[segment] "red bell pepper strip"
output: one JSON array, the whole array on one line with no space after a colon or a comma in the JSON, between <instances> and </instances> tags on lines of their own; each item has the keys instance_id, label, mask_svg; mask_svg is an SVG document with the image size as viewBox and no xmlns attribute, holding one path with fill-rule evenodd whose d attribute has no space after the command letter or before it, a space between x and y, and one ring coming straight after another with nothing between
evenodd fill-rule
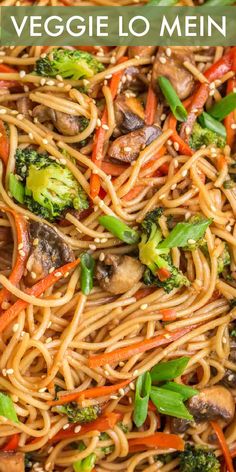
<instances>
[{"instance_id":1,"label":"red bell pepper strip","mask_svg":"<svg viewBox=\"0 0 236 472\"><path fill-rule=\"evenodd\" d=\"M236 52L236 47L233 47L231 50L211 66L204 72L204 75L208 80L210 82L220 79L227 73L234 68Z\"/></svg>"},{"instance_id":2,"label":"red bell pepper strip","mask_svg":"<svg viewBox=\"0 0 236 472\"><path fill-rule=\"evenodd\" d=\"M16 450L19 444L20 434L15 434L11 436L10 437L7 441L3 446L1 449L1 450L5 452L14 451Z\"/></svg>"},{"instance_id":3,"label":"red bell pepper strip","mask_svg":"<svg viewBox=\"0 0 236 472\"><path fill-rule=\"evenodd\" d=\"M106 133L106 129L103 128L104 125L107 125L108 119L108 115L106 107L102 116L101 122L101 126L97 129L95 133L93 149L92 154L92 162L96 164L100 169L103 157L103 151ZM100 177L96 174L92 173L90 180L90 195L92 199L99 195L100 185ZM111 93L113 100L114 100L118 91L120 80L123 74L123 70L112 75L110 83L110 87ZM117 63L122 63L128 59L127 57L122 57Z\"/></svg>"},{"instance_id":4,"label":"red bell pepper strip","mask_svg":"<svg viewBox=\"0 0 236 472\"><path fill-rule=\"evenodd\" d=\"M188 116L186 122L183 123L181 127L180 137L186 142L188 142L189 138L198 115L201 113L208 98L209 94L209 84L206 83L202 83L196 92L193 96L191 104L188 110Z\"/></svg>"},{"instance_id":5,"label":"red bell pepper strip","mask_svg":"<svg viewBox=\"0 0 236 472\"><path fill-rule=\"evenodd\" d=\"M223 453L228 472L235 472L234 466L233 465L232 458L230 454L229 448L227 444L225 439L224 434L220 426L217 422L213 421L211 421L211 425L216 435L220 446Z\"/></svg>"},{"instance_id":6,"label":"red bell pepper strip","mask_svg":"<svg viewBox=\"0 0 236 472\"><path fill-rule=\"evenodd\" d=\"M19 214L12 209L6 208L6 211L10 212L14 217L15 224L17 237L17 256L15 264L11 273L9 277L9 280L12 284L17 285L21 279L23 275L25 268L25 263L28 257L29 251L28 225L26 220L23 215ZM9 293L7 289L3 288L0 292L0 305L9 298Z\"/></svg>"},{"instance_id":7,"label":"red bell pepper strip","mask_svg":"<svg viewBox=\"0 0 236 472\"><path fill-rule=\"evenodd\" d=\"M109 429L113 429L115 425L121 418L121 414L113 412L109 412L111 413L106 413L94 421L93 422L82 425L80 431L77 433L75 433L75 429L78 424L71 425L70 427L65 430L61 430L51 439L48 441L51 443L65 439L78 438L82 436L91 431L95 431L104 432Z\"/></svg>"},{"instance_id":8,"label":"red bell pepper strip","mask_svg":"<svg viewBox=\"0 0 236 472\"><path fill-rule=\"evenodd\" d=\"M180 436L173 434L157 432L150 436L146 436L144 437L131 439L128 441L129 445L129 452L145 451L149 448L174 449L180 451L184 451L184 446L185 444L183 440Z\"/></svg>"},{"instance_id":9,"label":"red bell pepper strip","mask_svg":"<svg viewBox=\"0 0 236 472\"><path fill-rule=\"evenodd\" d=\"M10 147L9 140L5 126L3 121L1 119L0 122L0 158L6 166L9 157L9 153Z\"/></svg>"},{"instance_id":10,"label":"red bell pepper strip","mask_svg":"<svg viewBox=\"0 0 236 472\"><path fill-rule=\"evenodd\" d=\"M145 339L145 340L120 349L90 357L89 356L88 363L89 367L94 368L108 364L116 363L130 358L130 357L164 345L169 344L183 336L193 329L192 326L177 330L172 332L164 331L160 334L149 339Z\"/></svg>"},{"instance_id":11,"label":"red bell pepper strip","mask_svg":"<svg viewBox=\"0 0 236 472\"><path fill-rule=\"evenodd\" d=\"M236 130L231 126L235 124L234 110L224 119L224 124L226 129L227 135L227 144L231 147L232 147L235 141L236 137ZM236 82L235 78L233 78L228 81L226 91L227 95L232 92L236 86Z\"/></svg>"},{"instance_id":12,"label":"red bell pepper strip","mask_svg":"<svg viewBox=\"0 0 236 472\"><path fill-rule=\"evenodd\" d=\"M145 121L146 125L153 125L155 119L155 115L157 106L157 97L151 85L150 84L148 91L146 103L145 114Z\"/></svg>"},{"instance_id":13,"label":"red bell pepper strip","mask_svg":"<svg viewBox=\"0 0 236 472\"><path fill-rule=\"evenodd\" d=\"M16 86L19 85L19 82L14 80L7 80L1 79L0 82L0 88L11 88ZM17 71L13 68L5 64L0 64L0 73L17 73Z\"/></svg>"},{"instance_id":14,"label":"red bell pepper strip","mask_svg":"<svg viewBox=\"0 0 236 472\"><path fill-rule=\"evenodd\" d=\"M120 382L116 384L108 386L104 386L91 388L78 392L72 392L68 394L61 396L58 400L48 401L47 403L52 406L57 405L61 405L77 400L86 398L91 399L100 397L113 394L113 393L117 392L120 388L124 388L126 386L130 383L130 380L125 380L127 381Z\"/></svg>"},{"instance_id":15,"label":"red bell pepper strip","mask_svg":"<svg viewBox=\"0 0 236 472\"><path fill-rule=\"evenodd\" d=\"M44 293L46 289L50 287L55 283L65 276L65 274L76 267L80 263L79 258L77 260L69 263L57 269L53 272L40 281L30 288L25 291L28 295L38 297ZM0 316L0 333L18 316L20 312L28 306L28 303L22 300L19 300L13 304L10 308L3 312Z\"/></svg>"}]
</instances>

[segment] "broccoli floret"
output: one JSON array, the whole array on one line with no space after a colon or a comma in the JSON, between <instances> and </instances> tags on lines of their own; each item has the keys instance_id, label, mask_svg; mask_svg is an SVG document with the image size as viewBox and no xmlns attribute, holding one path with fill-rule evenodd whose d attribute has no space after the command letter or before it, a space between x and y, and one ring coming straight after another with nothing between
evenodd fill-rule
<instances>
[{"instance_id":1,"label":"broccoli floret","mask_svg":"<svg viewBox=\"0 0 236 472\"><path fill-rule=\"evenodd\" d=\"M179 472L220 472L221 467L220 463L213 452L208 449L196 446L197 447L187 444L184 452L180 453L180 457Z\"/></svg>"},{"instance_id":2,"label":"broccoli floret","mask_svg":"<svg viewBox=\"0 0 236 472\"><path fill-rule=\"evenodd\" d=\"M153 460L162 462L163 465L165 465L169 463L173 460L178 456L178 453L174 452L172 453L170 453L155 455Z\"/></svg>"},{"instance_id":3,"label":"broccoli floret","mask_svg":"<svg viewBox=\"0 0 236 472\"><path fill-rule=\"evenodd\" d=\"M226 267L230 265L231 261L230 254L228 248L228 247L225 243L225 247L223 251L220 256L217 260L217 271L218 275L220 274L224 271Z\"/></svg>"},{"instance_id":4,"label":"broccoli floret","mask_svg":"<svg viewBox=\"0 0 236 472\"><path fill-rule=\"evenodd\" d=\"M86 78L91 78L96 74L104 70L103 64L87 52L78 50L55 49L44 58L41 58L36 61L35 72L39 75L44 76L55 77L59 75L64 78L72 79L76 80Z\"/></svg>"},{"instance_id":5,"label":"broccoli floret","mask_svg":"<svg viewBox=\"0 0 236 472\"><path fill-rule=\"evenodd\" d=\"M162 240L162 233L158 221L163 212L162 208L159 208L147 214L141 226L143 231L141 235L141 241L139 244L139 260L147 267L144 273L143 281L147 285L154 285L163 288L168 293L175 288L179 288L183 286L187 286L190 284L187 278L183 275L181 271L175 267L172 263L170 255L170 249L162 249L158 247L159 244ZM163 281L160 270L165 270L166 275Z\"/></svg>"},{"instance_id":6,"label":"broccoli floret","mask_svg":"<svg viewBox=\"0 0 236 472\"><path fill-rule=\"evenodd\" d=\"M48 156L48 154L41 154L32 149L22 149L18 148L16 152L16 172L24 185L24 203L28 208L32 212L39 215L48 220L53 220L61 216L62 212L69 207L78 210L88 209L88 202L86 194L69 169ZM16 199L17 195L12 194Z\"/></svg>"},{"instance_id":7,"label":"broccoli floret","mask_svg":"<svg viewBox=\"0 0 236 472\"><path fill-rule=\"evenodd\" d=\"M57 411L62 414L66 414L68 418L68 421L72 423L88 423L93 421L97 419L101 413L101 409L100 405L96 405L80 408L79 408L77 403L72 402L65 405L57 407Z\"/></svg>"},{"instance_id":8,"label":"broccoli floret","mask_svg":"<svg viewBox=\"0 0 236 472\"><path fill-rule=\"evenodd\" d=\"M106 455L111 454L114 450L114 446L112 445L109 446L101 447L101 450L104 455ZM121 422L118 422L117 425L125 434L129 432L129 430L128 426ZM109 435L107 433L103 432L101 434L100 432L99 440L102 441L106 441L111 439Z\"/></svg>"},{"instance_id":9,"label":"broccoli floret","mask_svg":"<svg viewBox=\"0 0 236 472\"><path fill-rule=\"evenodd\" d=\"M202 147L200 146L206 145L206 146L210 145L214 145L220 148L222 148L226 145L226 141L225 138L213 131L206 128L202 128L199 123L195 123L193 129L192 134L189 141L190 147L196 150L197 150Z\"/></svg>"}]
</instances>

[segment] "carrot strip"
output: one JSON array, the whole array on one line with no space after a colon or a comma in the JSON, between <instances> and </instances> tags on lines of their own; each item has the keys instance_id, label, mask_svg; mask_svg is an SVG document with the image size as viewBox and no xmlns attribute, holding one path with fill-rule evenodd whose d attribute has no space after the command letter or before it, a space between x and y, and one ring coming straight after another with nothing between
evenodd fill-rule
<instances>
[{"instance_id":1,"label":"carrot strip","mask_svg":"<svg viewBox=\"0 0 236 472\"><path fill-rule=\"evenodd\" d=\"M173 434L158 432L150 436L139 438L130 439L128 442L129 444L129 452L134 452L144 450L148 448L154 448L169 449L169 448L181 451L185 450L184 449L185 444L183 440L180 436Z\"/></svg>"},{"instance_id":2,"label":"carrot strip","mask_svg":"<svg viewBox=\"0 0 236 472\"><path fill-rule=\"evenodd\" d=\"M145 114L145 121L146 125L153 125L155 119L155 115L157 106L157 97L151 86L149 86L146 103Z\"/></svg>"},{"instance_id":3,"label":"carrot strip","mask_svg":"<svg viewBox=\"0 0 236 472\"><path fill-rule=\"evenodd\" d=\"M6 208L6 211L10 212L14 217L17 236L17 256L15 264L11 273L9 277L9 281L14 285L18 284L22 277L24 272L25 267L25 263L27 259L29 252L28 225L26 219L22 215L17 213L13 210ZM0 292L0 307L3 302L7 300L9 296L9 293L7 289L3 288Z\"/></svg>"},{"instance_id":4,"label":"carrot strip","mask_svg":"<svg viewBox=\"0 0 236 472\"><path fill-rule=\"evenodd\" d=\"M47 403L52 406L56 405L60 405L68 403L74 401L78 399L83 399L87 398L90 399L108 395L112 394L116 392L121 388L123 388L129 384L131 380L125 380L127 381L120 382L116 384L108 386L104 386L91 388L78 392L73 392L66 395L62 396L57 400L49 401Z\"/></svg>"},{"instance_id":5,"label":"carrot strip","mask_svg":"<svg viewBox=\"0 0 236 472\"><path fill-rule=\"evenodd\" d=\"M217 437L218 441L223 453L228 472L234 472L234 468L228 445L227 445L223 431L218 423L214 421L211 421L211 425Z\"/></svg>"},{"instance_id":6,"label":"carrot strip","mask_svg":"<svg viewBox=\"0 0 236 472\"><path fill-rule=\"evenodd\" d=\"M208 98L209 94L209 84L207 83L202 83L196 92L193 96L191 104L188 110L188 117L186 121L182 124L181 129L180 136L184 141L188 142L189 140L190 135L197 117L202 111L205 104Z\"/></svg>"},{"instance_id":7,"label":"carrot strip","mask_svg":"<svg viewBox=\"0 0 236 472\"><path fill-rule=\"evenodd\" d=\"M160 280L161 281L165 281L172 276L171 275L171 274L169 270L163 267L164 268L157 269L157 275Z\"/></svg>"},{"instance_id":8,"label":"carrot strip","mask_svg":"<svg viewBox=\"0 0 236 472\"><path fill-rule=\"evenodd\" d=\"M128 166L117 164L116 164L109 162L103 161L101 165L101 169L107 174L116 177L120 176L128 167Z\"/></svg>"},{"instance_id":9,"label":"carrot strip","mask_svg":"<svg viewBox=\"0 0 236 472\"><path fill-rule=\"evenodd\" d=\"M5 88L11 88L16 86L19 85L19 82L15 80L14 81L1 79L0 82L0 87ZM5 64L0 64L0 73L17 73L17 70Z\"/></svg>"},{"instance_id":10,"label":"carrot strip","mask_svg":"<svg viewBox=\"0 0 236 472\"><path fill-rule=\"evenodd\" d=\"M137 185L132 189L125 195L121 198L125 201L129 201L137 197L141 191L145 189L145 186L143 185Z\"/></svg>"},{"instance_id":11,"label":"carrot strip","mask_svg":"<svg viewBox=\"0 0 236 472\"><path fill-rule=\"evenodd\" d=\"M106 127L108 120L108 113L106 107L102 116L101 122L101 126L97 129L95 133L93 149L92 154L92 160L100 169L103 157L103 150L105 141L106 131L107 130L103 128L104 124ZM90 195L92 199L99 195L100 187L100 177L96 174L92 173L90 180ZM122 75L123 75L123 71L113 74L112 78L110 82L110 88L112 97L114 101L114 99L117 93ZM120 63L125 61L129 58L123 57L117 62Z\"/></svg>"},{"instance_id":12,"label":"carrot strip","mask_svg":"<svg viewBox=\"0 0 236 472\"><path fill-rule=\"evenodd\" d=\"M93 368L125 360L135 355L170 343L178 339L186 334L194 328L191 326L171 332L165 331L159 335L149 339L145 339L145 340L117 350L93 356L88 359L88 363L89 367Z\"/></svg>"},{"instance_id":13,"label":"carrot strip","mask_svg":"<svg viewBox=\"0 0 236 472\"><path fill-rule=\"evenodd\" d=\"M19 434L15 434L9 437L11 438L6 442L1 449L2 451L6 452L11 451L15 451L17 448L19 444L20 435Z\"/></svg>"},{"instance_id":14,"label":"carrot strip","mask_svg":"<svg viewBox=\"0 0 236 472\"><path fill-rule=\"evenodd\" d=\"M110 413L106 413L93 422L82 425L80 431L77 433L75 433L75 429L78 424L71 425L70 427L65 430L60 430L54 437L49 440L50 443L64 439L77 438L91 431L96 431L103 432L109 429L113 429L116 423L121 419L121 414L113 412L108 412Z\"/></svg>"},{"instance_id":15,"label":"carrot strip","mask_svg":"<svg viewBox=\"0 0 236 472\"><path fill-rule=\"evenodd\" d=\"M182 154L191 156L193 155L193 151L184 140L181 139L176 130L177 122L176 118L172 115L170 115L168 124L169 126L173 131L172 135L170 137L171 140L179 145L179 152Z\"/></svg>"},{"instance_id":16,"label":"carrot strip","mask_svg":"<svg viewBox=\"0 0 236 472\"><path fill-rule=\"evenodd\" d=\"M227 135L227 144L232 148L233 145L235 141L236 132L234 128L232 128L232 124L233 126L235 122L234 117L234 112L233 110L224 120L224 124L226 129ZM235 78L233 78L228 81L226 91L227 95L233 91L236 85L236 81Z\"/></svg>"},{"instance_id":17,"label":"carrot strip","mask_svg":"<svg viewBox=\"0 0 236 472\"><path fill-rule=\"evenodd\" d=\"M9 140L5 126L2 120L0 120L0 157L5 165L6 165L9 157L9 151L10 149Z\"/></svg>"},{"instance_id":18,"label":"carrot strip","mask_svg":"<svg viewBox=\"0 0 236 472\"><path fill-rule=\"evenodd\" d=\"M161 315L162 313L162 317L163 321L172 321L176 320L176 310L172 309L163 309L161 310L160 311Z\"/></svg>"},{"instance_id":19,"label":"carrot strip","mask_svg":"<svg viewBox=\"0 0 236 472\"><path fill-rule=\"evenodd\" d=\"M211 82L221 78L224 75L229 72L232 68L234 61L234 60L236 53L236 47L233 47L232 49L204 72L204 76Z\"/></svg>"},{"instance_id":20,"label":"carrot strip","mask_svg":"<svg viewBox=\"0 0 236 472\"><path fill-rule=\"evenodd\" d=\"M53 272L37 283L29 289L25 289L27 294L32 296L39 297L48 288L61 279L68 272L76 267L80 263L79 258L77 260L67 264L57 269ZM20 312L28 306L28 303L22 300L19 300L13 304L10 308L3 312L0 316L0 333L18 316Z\"/></svg>"}]
</instances>

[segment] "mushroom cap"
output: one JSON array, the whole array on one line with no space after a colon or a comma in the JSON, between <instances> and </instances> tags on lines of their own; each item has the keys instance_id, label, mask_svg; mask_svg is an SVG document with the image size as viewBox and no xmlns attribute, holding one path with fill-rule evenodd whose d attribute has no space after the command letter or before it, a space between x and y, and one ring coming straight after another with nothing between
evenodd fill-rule
<instances>
[{"instance_id":1,"label":"mushroom cap","mask_svg":"<svg viewBox=\"0 0 236 472\"><path fill-rule=\"evenodd\" d=\"M103 262L99 261L97 265L96 272L96 277L101 287L105 290L113 294L119 294L124 293L131 289L141 278L143 274L144 269L142 264L137 260L132 257L125 255L120 256L116 255L106 255L106 256Z\"/></svg>"},{"instance_id":2,"label":"mushroom cap","mask_svg":"<svg viewBox=\"0 0 236 472\"><path fill-rule=\"evenodd\" d=\"M198 395L193 396L188 402L188 408L190 412L194 417L197 422L213 420L217 419L221 419L228 423L232 421L234 416L235 410L235 404L234 399L232 394L229 390L224 387L220 385L215 386L203 389L201 391Z\"/></svg>"}]
</instances>

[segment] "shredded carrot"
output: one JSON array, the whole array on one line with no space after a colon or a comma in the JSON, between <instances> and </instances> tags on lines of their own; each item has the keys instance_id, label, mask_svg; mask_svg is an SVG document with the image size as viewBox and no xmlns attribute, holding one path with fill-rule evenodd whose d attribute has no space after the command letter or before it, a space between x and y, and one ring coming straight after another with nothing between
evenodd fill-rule
<instances>
[{"instance_id":1,"label":"shredded carrot","mask_svg":"<svg viewBox=\"0 0 236 472\"><path fill-rule=\"evenodd\" d=\"M121 414L113 412L108 412L110 413L106 413L94 421L93 422L82 425L80 431L77 433L75 433L75 429L78 424L71 425L70 427L65 430L61 430L52 438L48 441L51 443L65 439L77 438L91 431L95 431L104 432L109 429L113 429L116 423L121 419Z\"/></svg>"},{"instance_id":2,"label":"shredded carrot","mask_svg":"<svg viewBox=\"0 0 236 472\"><path fill-rule=\"evenodd\" d=\"M129 452L133 452L144 451L148 448L174 449L179 451L183 451L185 443L181 437L177 435L167 433L157 432L150 436L143 436L145 437L131 439L128 441L129 445Z\"/></svg>"},{"instance_id":3,"label":"shredded carrot","mask_svg":"<svg viewBox=\"0 0 236 472\"><path fill-rule=\"evenodd\" d=\"M219 79L233 68L234 60L236 53L236 47L233 47L230 51L221 58L211 66L204 72L204 76L211 82L216 80Z\"/></svg>"},{"instance_id":4,"label":"shredded carrot","mask_svg":"<svg viewBox=\"0 0 236 472\"><path fill-rule=\"evenodd\" d=\"M137 185L132 189L125 195L124 195L122 199L125 201L129 201L132 200L138 196L141 191L145 189L145 186L143 185Z\"/></svg>"},{"instance_id":5,"label":"shredded carrot","mask_svg":"<svg viewBox=\"0 0 236 472\"><path fill-rule=\"evenodd\" d=\"M93 368L109 364L116 363L128 359L132 356L155 348L161 346L168 344L178 339L186 334L194 328L192 326L177 330L172 332L164 331L160 334L152 338L136 343L132 344L129 346L112 351L101 354L95 356L89 357L88 362L89 367Z\"/></svg>"},{"instance_id":6,"label":"shredded carrot","mask_svg":"<svg viewBox=\"0 0 236 472\"><path fill-rule=\"evenodd\" d=\"M146 125L153 125L155 119L155 115L157 106L157 97L151 85L150 84L148 91L146 103L145 114L145 121Z\"/></svg>"},{"instance_id":7,"label":"shredded carrot","mask_svg":"<svg viewBox=\"0 0 236 472\"><path fill-rule=\"evenodd\" d=\"M14 217L15 224L17 236L17 256L15 264L11 273L9 277L9 281L14 285L18 284L22 277L24 272L25 267L25 263L27 259L29 252L28 226L27 222L23 215L19 214L12 209L6 208L5 210L11 213ZM0 307L3 302L7 300L9 296L9 292L4 287L0 292Z\"/></svg>"},{"instance_id":8,"label":"shredded carrot","mask_svg":"<svg viewBox=\"0 0 236 472\"><path fill-rule=\"evenodd\" d=\"M193 127L198 115L202 112L204 106L209 96L209 84L207 83L202 83L193 96L192 99L191 103L188 110L188 116L186 122L183 123L181 127L180 136L184 141L188 142L192 131Z\"/></svg>"},{"instance_id":9,"label":"shredded carrot","mask_svg":"<svg viewBox=\"0 0 236 472\"><path fill-rule=\"evenodd\" d=\"M17 433L13 435L12 435L3 446L1 449L2 451L7 452L15 451L17 448L19 444L20 435Z\"/></svg>"},{"instance_id":10,"label":"shredded carrot","mask_svg":"<svg viewBox=\"0 0 236 472\"><path fill-rule=\"evenodd\" d=\"M229 449L222 429L218 423L214 421L211 421L211 425L217 437L218 441L223 453L228 472L233 472L235 471Z\"/></svg>"},{"instance_id":11,"label":"shredded carrot","mask_svg":"<svg viewBox=\"0 0 236 472\"><path fill-rule=\"evenodd\" d=\"M232 148L233 145L235 141L236 134L236 130L231 126L235 124L234 113L234 111L230 113L229 114L224 120L224 124L226 129L227 135L227 144ZM227 95L232 92L236 86L236 81L234 77L227 82L227 87L226 91Z\"/></svg>"},{"instance_id":12,"label":"shredded carrot","mask_svg":"<svg viewBox=\"0 0 236 472\"><path fill-rule=\"evenodd\" d=\"M128 166L117 164L109 162L103 161L101 167L101 169L107 174L116 177L120 176L128 167Z\"/></svg>"},{"instance_id":13,"label":"shredded carrot","mask_svg":"<svg viewBox=\"0 0 236 472\"><path fill-rule=\"evenodd\" d=\"M160 280L161 281L165 281L170 278L171 274L169 270L163 267L163 268L158 269L156 273L157 273L157 275Z\"/></svg>"},{"instance_id":14,"label":"shredded carrot","mask_svg":"<svg viewBox=\"0 0 236 472\"><path fill-rule=\"evenodd\" d=\"M6 165L9 157L9 151L10 149L9 140L5 126L2 120L0 120L0 157L4 164Z\"/></svg>"},{"instance_id":15,"label":"shredded carrot","mask_svg":"<svg viewBox=\"0 0 236 472\"><path fill-rule=\"evenodd\" d=\"M106 133L106 129L104 129L104 126L107 126L108 120L108 113L106 107L102 116L101 122L101 126L97 129L95 133L93 149L92 154L92 160L100 169L103 158L103 151L105 140ZM99 195L100 185L100 178L96 173L92 173L90 180L90 195L92 199ZM123 74L123 70L114 74L113 75L110 82L110 86L111 94L114 101L115 98L119 88L120 80ZM117 62L120 63L125 61L129 58L123 57Z\"/></svg>"},{"instance_id":16,"label":"shredded carrot","mask_svg":"<svg viewBox=\"0 0 236 472\"><path fill-rule=\"evenodd\" d=\"M176 320L177 315L176 314L176 310L172 309L163 309L161 310L160 311L161 315L162 313L162 317L163 321L172 321Z\"/></svg>"},{"instance_id":17,"label":"shredded carrot","mask_svg":"<svg viewBox=\"0 0 236 472\"><path fill-rule=\"evenodd\" d=\"M62 278L68 272L76 267L80 261L78 259L61 267L60 267L30 288L25 291L28 295L39 297L43 293L44 293L46 289L50 287ZM19 300L13 304L10 308L3 312L0 316L0 333L18 316L21 311L25 309L28 305L28 303L22 300Z\"/></svg>"},{"instance_id":18,"label":"shredded carrot","mask_svg":"<svg viewBox=\"0 0 236 472\"><path fill-rule=\"evenodd\" d=\"M180 154L187 155L191 156L193 155L193 151L188 145L178 134L176 130L177 122L176 118L171 114L169 118L168 124L169 126L173 131L172 136L171 134L170 138L173 142L178 144Z\"/></svg>"},{"instance_id":19,"label":"shredded carrot","mask_svg":"<svg viewBox=\"0 0 236 472\"><path fill-rule=\"evenodd\" d=\"M69 394L61 396L58 400L48 401L47 403L52 406L65 404L79 399L80 400L87 398L90 399L110 395L116 392L121 388L123 388L129 384L131 380L127 380L113 385L90 388L86 390L69 393Z\"/></svg>"}]
</instances>

